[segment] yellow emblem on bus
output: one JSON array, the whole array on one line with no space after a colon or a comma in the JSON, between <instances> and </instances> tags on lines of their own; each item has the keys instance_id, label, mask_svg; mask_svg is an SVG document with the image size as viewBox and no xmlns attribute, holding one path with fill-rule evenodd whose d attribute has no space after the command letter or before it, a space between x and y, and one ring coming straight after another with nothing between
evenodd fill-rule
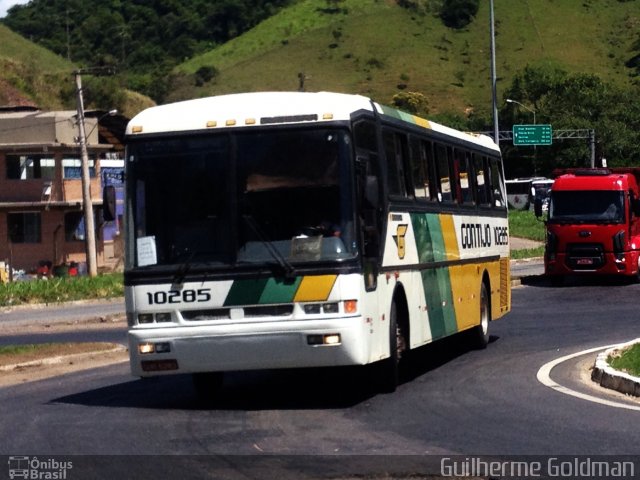
<instances>
[{"instance_id":1,"label":"yellow emblem on bus","mask_svg":"<svg viewBox=\"0 0 640 480\"><path fill-rule=\"evenodd\" d=\"M393 238L397 246L399 260L405 258L406 248L405 236L408 229L408 224L399 224L396 231L396 235L393 235Z\"/></svg>"}]
</instances>

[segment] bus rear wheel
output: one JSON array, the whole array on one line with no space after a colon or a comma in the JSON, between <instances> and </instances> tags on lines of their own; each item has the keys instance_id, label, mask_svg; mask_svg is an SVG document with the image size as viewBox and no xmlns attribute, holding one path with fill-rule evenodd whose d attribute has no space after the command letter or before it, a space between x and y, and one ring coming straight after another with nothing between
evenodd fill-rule
<instances>
[{"instance_id":1,"label":"bus rear wheel","mask_svg":"<svg viewBox=\"0 0 640 480\"><path fill-rule=\"evenodd\" d=\"M483 349L487 347L490 338L489 331L489 326L491 319L490 301L487 287L485 282L482 281L480 295L480 323L470 331L472 346L477 349Z\"/></svg>"}]
</instances>

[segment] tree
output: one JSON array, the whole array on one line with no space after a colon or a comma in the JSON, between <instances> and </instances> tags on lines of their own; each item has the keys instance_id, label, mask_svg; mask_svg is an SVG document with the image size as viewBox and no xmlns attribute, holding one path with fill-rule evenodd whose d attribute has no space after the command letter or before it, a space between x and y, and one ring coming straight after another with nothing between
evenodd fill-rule
<instances>
[{"instance_id":1,"label":"tree","mask_svg":"<svg viewBox=\"0 0 640 480\"><path fill-rule=\"evenodd\" d=\"M441 19L446 26L457 29L463 28L471 22L477 13L479 8L479 0L444 0L440 14Z\"/></svg>"},{"instance_id":2,"label":"tree","mask_svg":"<svg viewBox=\"0 0 640 480\"><path fill-rule=\"evenodd\" d=\"M636 100L638 93L637 89L617 87L592 74L569 74L559 69L535 68L529 66L515 76L511 86L505 92L504 97L514 99L536 111L537 123L551 124L554 132L561 130L594 130L597 143L596 163L603 157L607 158L609 166L640 165L640 108ZM548 175L555 167L585 167L590 165L591 148L587 140L555 140L551 145L535 149L538 173ZM534 151L532 147L516 147L505 143L503 150L507 177L533 175L532 160ZM510 129L513 124L531 123L531 113L515 105L505 103L500 112L501 130Z\"/></svg>"}]
</instances>

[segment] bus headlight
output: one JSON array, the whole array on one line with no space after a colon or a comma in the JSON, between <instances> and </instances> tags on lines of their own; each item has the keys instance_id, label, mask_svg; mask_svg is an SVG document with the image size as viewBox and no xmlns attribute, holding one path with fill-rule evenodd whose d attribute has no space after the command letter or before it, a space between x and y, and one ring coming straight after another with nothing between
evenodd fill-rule
<instances>
[{"instance_id":1,"label":"bus headlight","mask_svg":"<svg viewBox=\"0 0 640 480\"><path fill-rule=\"evenodd\" d=\"M149 354L154 353L154 344L152 343L140 343L138 346L138 350L139 354Z\"/></svg>"}]
</instances>

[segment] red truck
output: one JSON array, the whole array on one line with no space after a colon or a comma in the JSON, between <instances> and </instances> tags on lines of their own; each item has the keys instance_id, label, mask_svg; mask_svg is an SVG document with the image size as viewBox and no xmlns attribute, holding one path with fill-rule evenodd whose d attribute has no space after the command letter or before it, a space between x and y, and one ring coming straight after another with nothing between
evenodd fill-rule
<instances>
[{"instance_id":1,"label":"red truck","mask_svg":"<svg viewBox=\"0 0 640 480\"><path fill-rule=\"evenodd\" d=\"M554 172L555 180L551 188L548 215L546 222L545 273L556 286L562 283L566 275L607 275L624 276L640 281L640 266L639 262L640 248L640 168L597 168L560 170ZM542 217L542 204L538 202L534 205L536 216Z\"/></svg>"}]
</instances>

